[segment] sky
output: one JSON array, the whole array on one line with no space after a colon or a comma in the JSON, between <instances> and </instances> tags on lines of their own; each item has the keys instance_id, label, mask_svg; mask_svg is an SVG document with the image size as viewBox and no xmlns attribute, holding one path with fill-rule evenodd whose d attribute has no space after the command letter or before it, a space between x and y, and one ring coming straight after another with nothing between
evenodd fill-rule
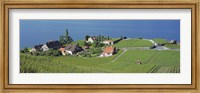
<instances>
[{"instance_id":1,"label":"sky","mask_svg":"<svg viewBox=\"0 0 200 93\"><path fill-rule=\"evenodd\" d=\"M166 39L171 40L171 39L180 41L180 20L31 20L25 19L21 20L20 21L20 48L27 47L31 47L34 45L44 43L50 40L58 40L60 35L64 35L67 28L69 32L69 34L75 41L77 40L84 39L85 35L89 35L93 36L94 35L102 35L109 36L113 38L119 37L122 36L126 36L129 38L135 38L139 37L148 38L162 38Z\"/></svg>"}]
</instances>

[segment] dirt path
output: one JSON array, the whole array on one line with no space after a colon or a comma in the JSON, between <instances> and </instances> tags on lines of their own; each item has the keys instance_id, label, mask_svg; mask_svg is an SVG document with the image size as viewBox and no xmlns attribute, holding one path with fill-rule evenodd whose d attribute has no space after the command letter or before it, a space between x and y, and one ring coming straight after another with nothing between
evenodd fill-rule
<instances>
[{"instance_id":1,"label":"dirt path","mask_svg":"<svg viewBox=\"0 0 200 93\"><path fill-rule=\"evenodd\" d=\"M123 52L114 59L110 62L114 62L116 60L128 50L126 48Z\"/></svg>"}]
</instances>

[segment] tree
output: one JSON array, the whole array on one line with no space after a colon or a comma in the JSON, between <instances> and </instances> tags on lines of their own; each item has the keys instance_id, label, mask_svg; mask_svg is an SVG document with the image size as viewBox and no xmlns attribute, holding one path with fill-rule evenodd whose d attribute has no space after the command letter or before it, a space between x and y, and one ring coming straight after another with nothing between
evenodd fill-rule
<instances>
[{"instance_id":1,"label":"tree","mask_svg":"<svg viewBox=\"0 0 200 93\"><path fill-rule=\"evenodd\" d=\"M107 40L110 40L110 37L108 36Z\"/></svg>"},{"instance_id":2,"label":"tree","mask_svg":"<svg viewBox=\"0 0 200 93\"><path fill-rule=\"evenodd\" d=\"M90 37L89 35L86 35L85 38L86 42Z\"/></svg>"},{"instance_id":3,"label":"tree","mask_svg":"<svg viewBox=\"0 0 200 93\"><path fill-rule=\"evenodd\" d=\"M88 46L92 46L92 43L91 42L87 42L86 45Z\"/></svg>"},{"instance_id":4,"label":"tree","mask_svg":"<svg viewBox=\"0 0 200 93\"><path fill-rule=\"evenodd\" d=\"M104 36L102 36L101 39L103 42L105 40Z\"/></svg>"},{"instance_id":5,"label":"tree","mask_svg":"<svg viewBox=\"0 0 200 93\"><path fill-rule=\"evenodd\" d=\"M24 50L25 53L28 53L29 51L27 47L25 47Z\"/></svg>"},{"instance_id":6,"label":"tree","mask_svg":"<svg viewBox=\"0 0 200 93\"><path fill-rule=\"evenodd\" d=\"M126 35L125 37L124 35L124 39L127 39Z\"/></svg>"},{"instance_id":7,"label":"tree","mask_svg":"<svg viewBox=\"0 0 200 93\"><path fill-rule=\"evenodd\" d=\"M72 42L73 42L72 36L71 38L69 35L68 29L66 29L66 31L65 35L61 36L60 36L59 40L62 45L68 44Z\"/></svg>"},{"instance_id":8,"label":"tree","mask_svg":"<svg viewBox=\"0 0 200 93\"><path fill-rule=\"evenodd\" d=\"M59 41L61 44L65 44L64 36L60 36Z\"/></svg>"},{"instance_id":9,"label":"tree","mask_svg":"<svg viewBox=\"0 0 200 93\"><path fill-rule=\"evenodd\" d=\"M77 42L76 40L76 44L79 44L81 46L86 46L86 42L82 40L78 40Z\"/></svg>"},{"instance_id":10,"label":"tree","mask_svg":"<svg viewBox=\"0 0 200 93\"><path fill-rule=\"evenodd\" d=\"M101 35L98 36L98 41L101 41Z\"/></svg>"},{"instance_id":11,"label":"tree","mask_svg":"<svg viewBox=\"0 0 200 93\"><path fill-rule=\"evenodd\" d=\"M65 39L68 45L68 43L69 35L68 30L67 28L66 30Z\"/></svg>"},{"instance_id":12,"label":"tree","mask_svg":"<svg viewBox=\"0 0 200 93\"><path fill-rule=\"evenodd\" d=\"M24 50L20 50L20 53L25 53Z\"/></svg>"},{"instance_id":13,"label":"tree","mask_svg":"<svg viewBox=\"0 0 200 93\"><path fill-rule=\"evenodd\" d=\"M92 47L96 48L97 47L99 42L95 41L92 43Z\"/></svg>"},{"instance_id":14,"label":"tree","mask_svg":"<svg viewBox=\"0 0 200 93\"><path fill-rule=\"evenodd\" d=\"M67 45L68 44L72 42L73 42L72 36L71 38L69 35L68 29L66 29L65 37L65 41Z\"/></svg>"},{"instance_id":15,"label":"tree","mask_svg":"<svg viewBox=\"0 0 200 93\"><path fill-rule=\"evenodd\" d=\"M72 37L68 36L68 39L67 44L74 42L73 41Z\"/></svg>"},{"instance_id":16,"label":"tree","mask_svg":"<svg viewBox=\"0 0 200 93\"><path fill-rule=\"evenodd\" d=\"M99 42L98 47L102 47L106 45L104 43L100 43Z\"/></svg>"}]
</instances>

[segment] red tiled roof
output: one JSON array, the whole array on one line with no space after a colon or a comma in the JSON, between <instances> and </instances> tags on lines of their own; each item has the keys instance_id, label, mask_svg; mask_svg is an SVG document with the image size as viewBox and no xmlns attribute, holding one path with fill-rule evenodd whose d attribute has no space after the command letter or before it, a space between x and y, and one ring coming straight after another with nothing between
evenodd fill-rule
<instances>
[{"instance_id":1,"label":"red tiled roof","mask_svg":"<svg viewBox=\"0 0 200 93\"><path fill-rule=\"evenodd\" d=\"M111 46L107 46L103 49L103 53L113 53L115 48L116 47Z\"/></svg>"},{"instance_id":2,"label":"red tiled roof","mask_svg":"<svg viewBox=\"0 0 200 93\"><path fill-rule=\"evenodd\" d=\"M59 50L62 52L63 51L65 51L65 48L60 48Z\"/></svg>"}]
</instances>

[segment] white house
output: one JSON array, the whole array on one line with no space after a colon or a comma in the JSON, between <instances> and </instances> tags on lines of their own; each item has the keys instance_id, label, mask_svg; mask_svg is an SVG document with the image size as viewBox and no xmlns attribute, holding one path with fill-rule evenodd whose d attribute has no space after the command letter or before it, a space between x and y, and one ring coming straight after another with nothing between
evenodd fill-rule
<instances>
[{"instance_id":1,"label":"white house","mask_svg":"<svg viewBox=\"0 0 200 93\"><path fill-rule=\"evenodd\" d=\"M71 52L73 51L68 50L65 50L66 53L70 55L74 54Z\"/></svg>"},{"instance_id":2,"label":"white house","mask_svg":"<svg viewBox=\"0 0 200 93\"><path fill-rule=\"evenodd\" d=\"M87 41L85 42L89 43L88 42L92 43L96 40L98 39L94 36L93 37L89 37Z\"/></svg>"},{"instance_id":3,"label":"white house","mask_svg":"<svg viewBox=\"0 0 200 93\"><path fill-rule=\"evenodd\" d=\"M33 48L28 52L36 52L36 50L37 49Z\"/></svg>"},{"instance_id":4,"label":"white house","mask_svg":"<svg viewBox=\"0 0 200 93\"><path fill-rule=\"evenodd\" d=\"M49 49L47 45L45 43L42 47L43 52L44 51L48 51Z\"/></svg>"}]
</instances>

